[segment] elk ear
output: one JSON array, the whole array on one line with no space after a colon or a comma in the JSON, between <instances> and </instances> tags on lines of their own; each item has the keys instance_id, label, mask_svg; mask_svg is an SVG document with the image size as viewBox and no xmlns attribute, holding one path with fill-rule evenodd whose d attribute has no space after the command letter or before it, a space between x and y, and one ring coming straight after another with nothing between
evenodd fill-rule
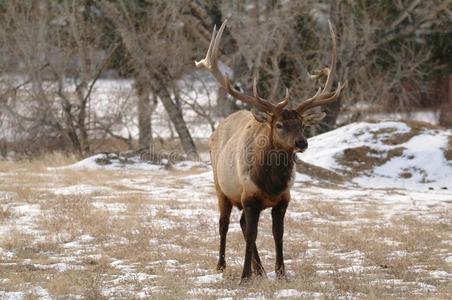
<instances>
[{"instance_id":1,"label":"elk ear","mask_svg":"<svg viewBox=\"0 0 452 300\"><path fill-rule=\"evenodd\" d=\"M316 124L320 122L326 115L326 113L322 112L320 113L309 113L303 114L302 119L303 125L307 126L311 126Z\"/></svg>"},{"instance_id":2,"label":"elk ear","mask_svg":"<svg viewBox=\"0 0 452 300\"><path fill-rule=\"evenodd\" d=\"M270 123L272 119L272 116L267 113L256 109L252 109L251 111L256 121L261 122L259 123L263 123L267 122Z\"/></svg>"}]
</instances>

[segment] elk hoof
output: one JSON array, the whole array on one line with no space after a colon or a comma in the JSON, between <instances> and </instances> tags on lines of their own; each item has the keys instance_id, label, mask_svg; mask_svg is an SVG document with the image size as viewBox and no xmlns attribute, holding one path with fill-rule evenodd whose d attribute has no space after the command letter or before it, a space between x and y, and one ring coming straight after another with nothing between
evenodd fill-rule
<instances>
[{"instance_id":1,"label":"elk hoof","mask_svg":"<svg viewBox=\"0 0 452 300\"><path fill-rule=\"evenodd\" d=\"M226 266L226 264L224 263L218 263L217 268L216 266L217 271L222 272L225 270Z\"/></svg>"},{"instance_id":2,"label":"elk hoof","mask_svg":"<svg viewBox=\"0 0 452 300\"><path fill-rule=\"evenodd\" d=\"M249 277L242 277L240 281L240 285L246 285L250 283L251 281L251 276L247 276Z\"/></svg>"},{"instance_id":3,"label":"elk hoof","mask_svg":"<svg viewBox=\"0 0 452 300\"><path fill-rule=\"evenodd\" d=\"M264 277L262 278L267 278L267 274L266 274L265 270L262 265L256 265L254 268L254 274L257 276Z\"/></svg>"},{"instance_id":4,"label":"elk hoof","mask_svg":"<svg viewBox=\"0 0 452 300\"><path fill-rule=\"evenodd\" d=\"M289 280L286 274L281 273L276 275L276 279L282 281L289 282Z\"/></svg>"}]
</instances>

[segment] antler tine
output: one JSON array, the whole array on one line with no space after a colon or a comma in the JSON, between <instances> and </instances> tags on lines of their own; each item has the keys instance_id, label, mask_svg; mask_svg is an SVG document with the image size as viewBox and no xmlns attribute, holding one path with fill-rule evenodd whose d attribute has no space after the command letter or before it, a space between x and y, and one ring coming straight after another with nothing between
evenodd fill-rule
<instances>
[{"instance_id":1,"label":"antler tine","mask_svg":"<svg viewBox=\"0 0 452 300\"><path fill-rule=\"evenodd\" d=\"M311 108L318 106L324 105L331 102L335 101L340 94L344 86L339 83L337 89L333 92L329 92L332 86L333 82L333 77L335 72L336 66L336 37L334 32L333 27L330 21L328 21L332 42L332 47L331 62L330 67L326 67L322 69L314 71L312 75L310 73L309 75L311 79L317 79L326 76L327 78L323 89L320 87L314 96L306 100L302 101L300 105L297 107L297 111L301 113Z\"/></svg>"},{"instance_id":2,"label":"antler tine","mask_svg":"<svg viewBox=\"0 0 452 300\"><path fill-rule=\"evenodd\" d=\"M255 76L253 79L253 93L254 97L258 98L256 97L258 97L257 86L257 80Z\"/></svg>"},{"instance_id":3,"label":"antler tine","mask_svg":"<svg viewBox=\"0 0 452 300\"><path fill-rule=\"evenodd\" d=\"M321 93L323 88L319 87L315 95L312 97L301 102L299 106L297 107L297 111L302 112L306 110L307 110L307 106L312 104L317 98Z\"/></svg>"},{"instance_id":4,"label":"antler tine","mask_svg":"<svg viewBox=\"0 0 452 300\"><path fill-rule=\"evenodd\" d=\"M326 96L321 99L318 99L315 104L315 106L321 106L329 103L335 101L342 91L342 90L346 85L339 82L338 85L337 89L333 92L324 95Z\"/></svg>"},{"instance_id":5,"label":"antler tine","mask_svg":"<svg viewBox=\"0 0 452 300\"><path fill-rule=\"evenodd\" d=\"M320 95L320 94L322 90L322 89L323 88L319 87L315 95L313 96L316 97L319 95Z\"/></svg>"},{"instance_id":6,"label":"antler tine","mask_svg":"<svg viewBox=\"0 0 452 300\"><path fill-rule=\"evenodd\" d=\"M327 69L329 70L327 77L327 80L325 84L324 91L327 92L330 90L332 86L333 80L331 75L334 75L336 67L336 36L331 23L329 19L328 21L329 26L332 42L331 66L331 69Z\"/></svg>"},{"instance_id":7,"label":"antler tine","mask_svg":"<svg viewBox=\"0 0 452 300\"><path fill-rule=\"evenodd\" d=\"M318 93L314 96L302 102L297 109L300 113L315 107L320 106L327 104L336 100L336 99L340 94L340 93L345 86L346 85L341 85L340 81L337 88L334 92L324 93L320 95Z\"/></svg>"},{"instance_id":8,"label":"antler tine","mask_svg":"<svg viewBox=\"0 0 452 300\"><path fill-rule=\"evenodd\" d=\"M257 91L257 82L254 78L253 89L254 97L240 92L233 88L230 83L228 78L219 70L218 63L218 59L220 54L219 47L222 35L226 26L227 18L223 23L218 31L214 28L208 50L205 58L199 61L195 61L196 67L205 67L215 78L218 82L230 95L239 100L254 106L263 111L270 113L274 113L280 105L276 106L270 102L258 96Z\"/></svg>"},{"instance_id":9,"label":"antler tine","mask_svg":"<svg viewBox=\"0 0 452 300\"><path fill-rule=\"evenodd\" d=\"M195 66L198 68L204 66L209 69L210 67L210 62L209 64L211 53L212 50L211 50L214 43L216 32L216 25L214 25L214 29L213 30L212 35L207 52L205 58L198 61L195 60Z\"/></svg>"},{"instance_id":10,"label":"antler tine","mask_svg":"<svg viewBox=\"0 0 452 300\"><path fill-rule=\"evenodd\" d=\"M254 76L253 81L253 93L254 97L258 98L261 101L267 101L267 100L262 98L258 95L257 86L257 80ZM277 102L276 106L277 107L287 100L289 99L289 90L287 87L285 90L285 94L284 98Z\"/></svg>"},{"instance_id":11,"label":"antler tine","mask_svg":"<svg viewBox=\"0 0 452 300\"><path fill-rule=\"evenodd\" d=\"M279 101L276 105L276 109L279 111L281 111L289 102L289 90L287 87L285 90L285 94L284 98Z\"/></svg>"},{"instance_id":12,"label":"antler tine","mask_svg":"<svg viewBox=\"0 0 452 300\"><path fill-rule=\"evenodd\" d=\"M208 50L206 54L206 58L210 63L210 60L212 56L212 50L214 46L214 45L217 29L215 24L214 27L212 34L211 41L210 41Z\"/></svg>"},{"instance_id":13,"label":"antler tine","mask_svg":"<svg viewBox=\"0 0 452 300\"><path fill-rule=\"evenodd\" d=\"M257 81L256 76L253 80L253 95L263 104L271 104L273 107L275 112L279 112L280 111L286 106L287 106L289 99L289 90L287 87L285 90L285 97L276 103L276 105L272 104L268 101L260 97L259 97L257 89Z\"/></svg>"},{"instance_id":14,"label":"antler tine","mask_svg":"<svg viewBox=\"0 0 452 300\"><path fill-rule=\"evenodd\" d=\"M219 56L219 46L221 39L223 33L227 23L228 19L226 19L222 24L216 35L215 40L213 46L213 56L216 60ZM215 31L215 28L214 29Z\"/></svg>"},{"instance_id":15,"label":"antler tine","mask_svg":"<svg viewBox=\"0 0 452 300\"><path fill-rule=\"evenodd\" d=\"M330 69L327 67L324 68L320 70L315 70L314 69L313 74L308 73L310 78L311 79L315 80L320 78L324 76L329 76L330 72Z\"/></svg>"},{"instance_id":16,"label":"antler tine","mask_svg":"<svg viewBox=\"0 0 452 300\"><path fill-rule=\"evenodd\" d=\"M279 103L283 102L287 100L289 100L289 88L286 88L285 91L285 95L284 97Z\"/></svg>"}]
</instances>

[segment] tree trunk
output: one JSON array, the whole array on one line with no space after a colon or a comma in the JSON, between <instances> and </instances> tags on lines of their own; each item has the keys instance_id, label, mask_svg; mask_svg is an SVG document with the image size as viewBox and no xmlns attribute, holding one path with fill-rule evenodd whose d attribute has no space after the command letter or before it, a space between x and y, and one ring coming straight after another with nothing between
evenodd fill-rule
<instances>
[{"instance_id":1,"label":"tree trunk","mask_svg":"<svg viewBox=\"0 0 452 300\"><path fill-rule=\"evenodd\" d=\"M79 106L80 106L77 123L77 127L79 131L80 152L82 156L90 152L90 147L88 139L87 129L85 125L87 108L87 103L88 99L85 97L87 86L86 81L82 81L76 88L76 92L79 102Z\"/></svg>"},{"instance_id":2,"label":"tree trunk","mask_svg":"<svg viewBox=\"0 0 452 300\"><path fill-rule=\"evenodd\" d=\"M149 148L152 142L152 129L151 118L152 110L150 100L150 88L148 82L141 76L137 76L135 79L134 86L138 100L138 116L139 138L139 149Z\"/></svg>"},{"instance_id":3,"label":"tree trunk","mask_svg":"<svg viewBox=\"0 0 452 300\"><path fill-rule=\"evenodd\" d=\"M86 125L86 114L88 97L85 96L87 92L88 84L90 76L90 72L89 67L91 62L88 53L88 45L84 37L84 31L86 28L80 26L80 21L81 15L76 11L71 11L69 3L65 3L65 13L69 20L70 32L75 42L79 61L80 82L76 87L76 93L79 103L78 102L80 108L76 125L79 132L78 142L79 141L81 155L86 155L90 149Z\"/></svg>"},{"instance_id":4,"label":"tree trunk","mask_svg":"<svg viewBox=\"0 0 452 300\"><path fill-rule=\"evenodd\" d=\"M316 129L316 134L320 134L334 129L339 114L342 106L341 95L337 100L325 106L324 109L327 115L326 116ZM341 26L338 24L337 17L338 2L335 0L331 2L330 11L330 19L334 26ZM336 65L337 70L336 72L339 76L342 74L341 70L340 61ZM337 79L335 83L337 83Z\"/></svg>"},{"instance_id":5,"label":"tree trunk","mask_svg":"<svg viewBox=\"0 0 452 300\"><path fill-rule=\"evenodd\" d=\"M316 130L315 134L319 134L327 132L335 128L337 119L341 109L342 104L341 97L340 95L337 100L331 103L326 105L323 110L325 111L326 115L326 116L319 125L316 129Z\"/></svg>"},{"instance_id":6,"label":"tree trunk","mask_svg":"<svg viewBox=\"0 0 452 300\"><path fill-rule=\"evenodd\" d=\"M441 106L440 113L439 121L440 125L447 127L452 128L452 75L449 75L448 78L446 85L447 83L447 95L448 99L447 103L446 103Z\"/></svg>"},{"instance_id":7,"label":"tree trunk","mask_svg":"<svg viewBox=\"0 0 452 300\"><path fill-rule=\"evenodd\" d=\"M6 139L4 140L0 140L0 156L4 158L5 159L7 158L8 150L8 146L6 140Z\"/></svg>"},{"instance_id":8,"label":"tree trunk","mask_svg":"<svg viewBox=\"0 0 452 300\"><path fill-rule=\"evenodd\" d=\"M159 85L154 91L159 97L172 122L179 137L181 141L182 146L189 159L200 160L193 140L183 118L182 112L180 108L173 102L171 95L167 88L161 81L157 79Z\"/></svg>"},{"instance_id":9,"label":"tree trunk","mask_svg":"<svg viewBox=\"0 0 452 300\"><path fill-rule=\"evenodd\" d=\"M217 107L218 115L221 117L226 117L232 113L238 110L238 109L235 103L235 100L228 98L228 94L226 92L222 87L218 87L217 92Z\"/></svg>"},{"instance_id":10,"label":"tree trunk","mask_svg":"<svg viewBox=\"0 0 452 300\"><path fill-rule=\"evenodd\" d=\"M77 151L80 155L83 155L83 153L79 139L75 128L74 125L73 117L71 111L71 105L68 103L64 103L62 109L63 107L64 119L64 134L70 141L73 149Z\"/></svg>"}]
</instances>

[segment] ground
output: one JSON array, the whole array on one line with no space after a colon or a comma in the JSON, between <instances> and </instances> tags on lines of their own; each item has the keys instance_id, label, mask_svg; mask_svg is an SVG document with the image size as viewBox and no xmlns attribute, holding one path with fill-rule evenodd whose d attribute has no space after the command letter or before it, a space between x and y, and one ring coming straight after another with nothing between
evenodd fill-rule
<instances>
[{"instance_id":1,"label":"ground","mask_svg":"<svg viewBox=\"0 0 452 300\"><path fill-rule=\"evenodd\" d=\"M293 199L288 208L284 241L287 281L276 280L273 271L275 258L270 211L264 211L261 216L257 244L268 278L257 278L247 285L239 285L245 246L239 224L240 213L234 209L227 241L225 274L215 271L219 245L217 205L213 187L211 166L207 163L182 162L175 165L152 165L132 158L125 164L114 156L96 155L80 162L70 157L56 155L33 161L0 161L0 299L108 298L121 299L273 299L277 298L336 299L449 299L452 292L452 211L451 162L447 155L450 150L451 132L407 123L357 123L309 140L310 149L299 157L312 165L300 165L292 191Z\"/></svg>"},{"instance_id":2,"label":"ground","mask_svg":"<svg viewBox=\"0 0 452 300\"><path fill-rule=\"evenodd\" d=\"M262 213L257 244L269 279L258 279L246 286L239 285L244 249L243 239L238 223L239 211L233 213L227 244L227 268L223 276L215 271L219 238L217 232L218 215L209 166L180 167L173 170L160 169L153 171L129 168L112 170L82 170L67 168L48 168L49 162L20 163L4 162L0 163L0 233L0 298L11 299L31 298L48 299L55 297L110 298L192 299L244 298L267 299L288 297L297 298L449 298L452 292L452 268L451 195L442 193L348 187L344 185L305 182L305 176L298 176L286 220L285 253L288 282L276 280L272 272L275 258L269 210Z\"/></svg>"}]
</instances>

